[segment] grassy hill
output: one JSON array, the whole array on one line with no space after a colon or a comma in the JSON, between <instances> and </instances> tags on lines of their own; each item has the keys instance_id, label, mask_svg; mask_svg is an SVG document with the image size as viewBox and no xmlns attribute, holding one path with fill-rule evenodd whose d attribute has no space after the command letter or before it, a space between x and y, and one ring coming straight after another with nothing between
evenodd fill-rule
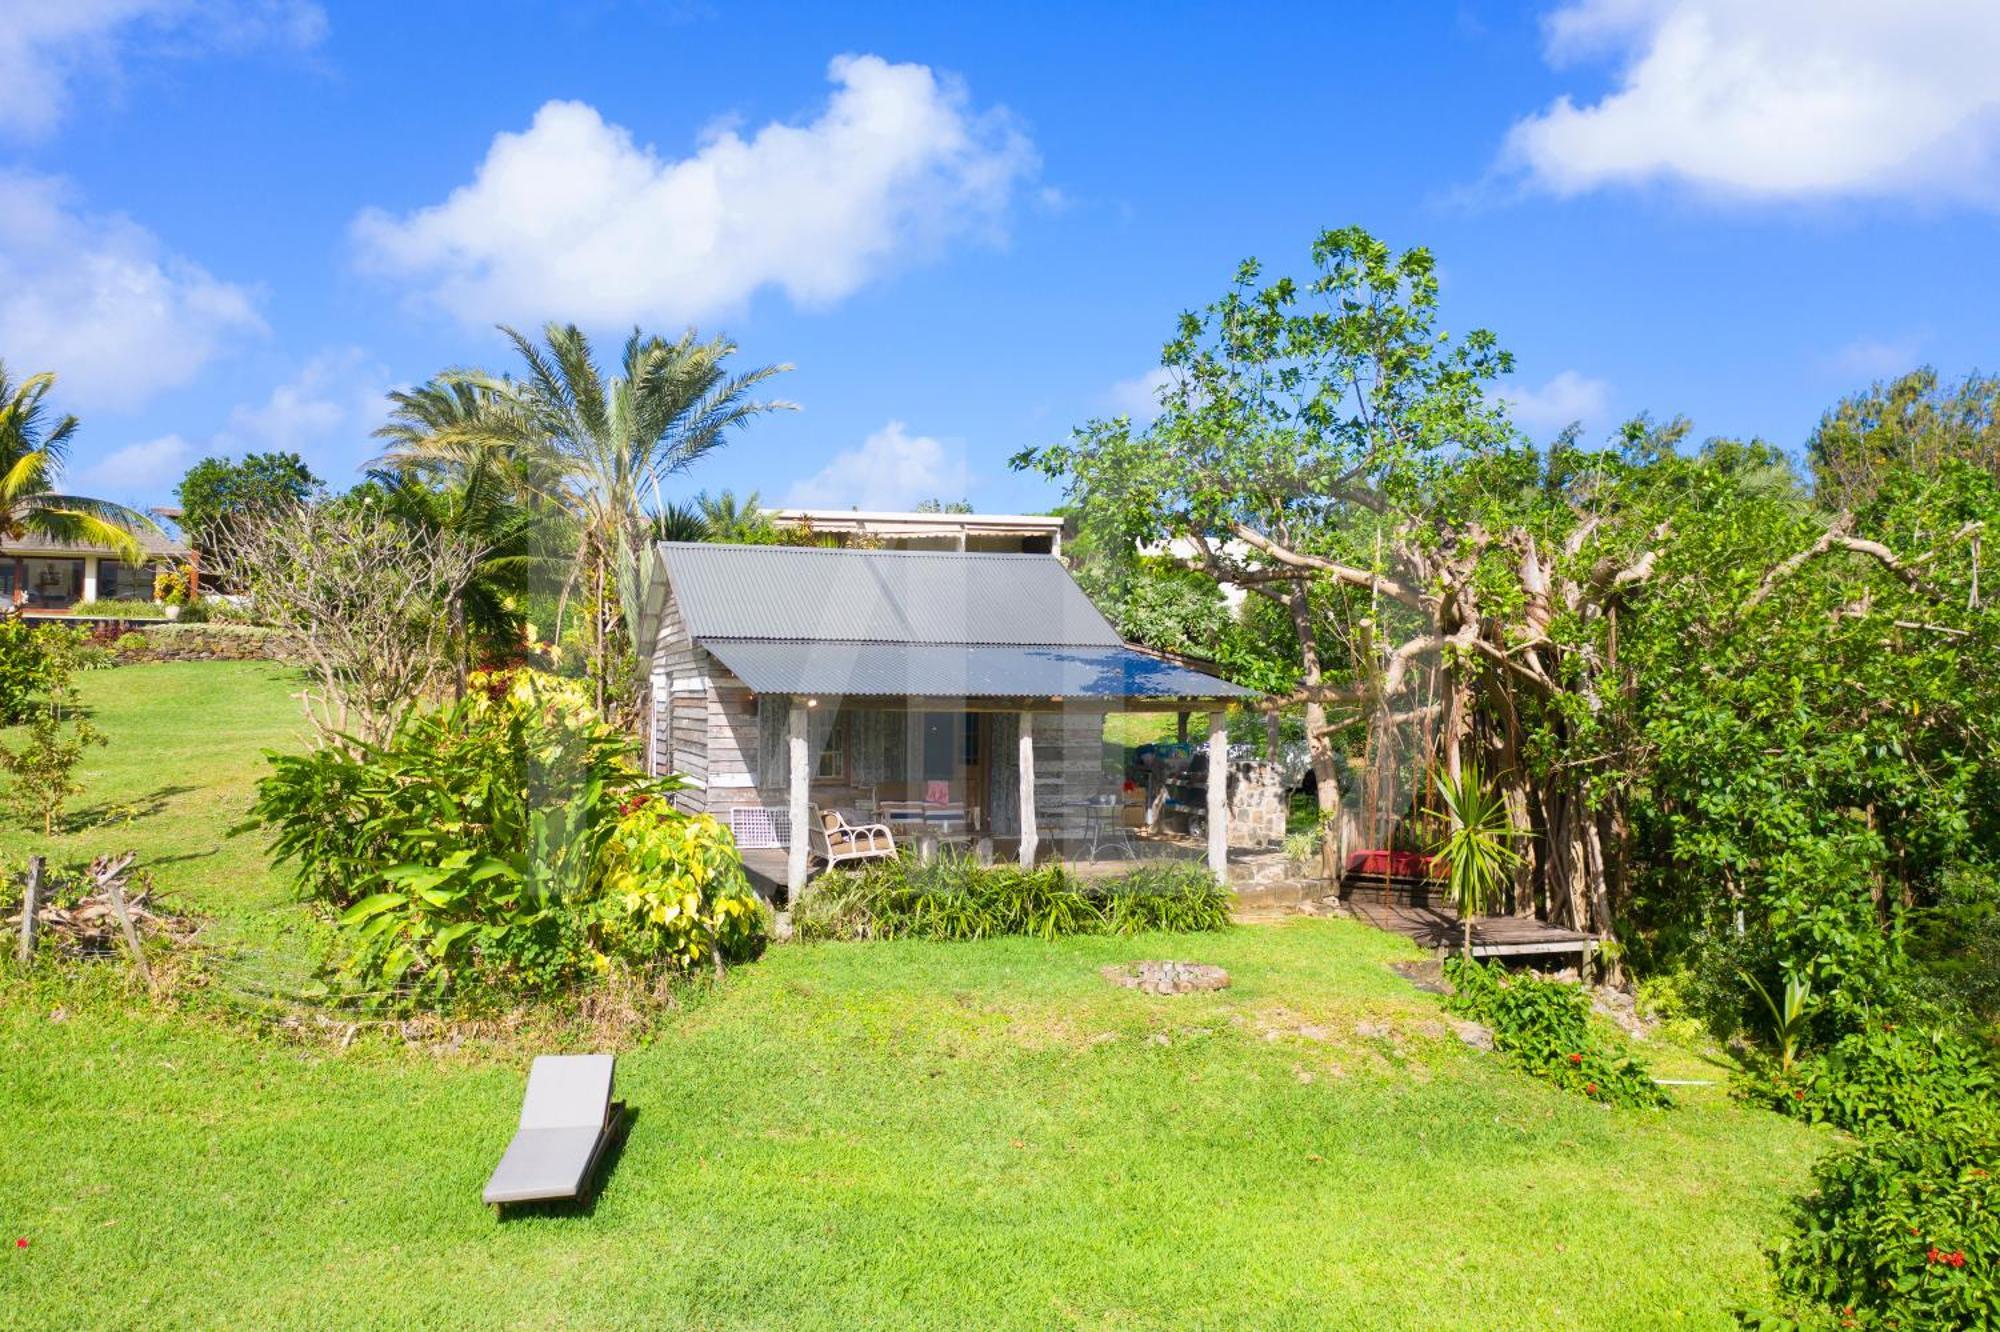
<instances>
[{"instance_id":1,"label":"grassy hill","mask_svg":"<svg viewBox=\"0 0 2000 1332\"><path fill-rule=\"evenodd\" d=\"M651 1045L622 1054L619 1086L638 1118L593 1210L495 1221L477 1195L514 1124L525 1056L475 1056L364 1038L344 1052L141 1004L103 977L0 986L0 1240L30 1239L0 1254L0 1325L389 1326L1604 1328L1730 1326L1727 1307L1764 1289L1761 1249L1803 1177L1816 1140L1793 1123L1734 1106L1718 1088L1694 1089L1669 1113L1614 1112L1550 1090L1458 1042L1434 1001L1386 969L1408 946L1349 921L1304 919L1201 937L784 946L687 1003ZM302 974L315 932L248 839L224 838L260 767L255 751L297 731L288 682L269 666L138 667L90 676L86 693L112 743L87 778L97 818L129 805L130 818L67 837L66 851L136 844L172 893L214 917L217 944ZM1106 984L1100 965L1162 955L1219 963L1235 978L1228 991L1163 1000ZM1686 1052L1648 1052L1676 1072L1701 1066ZM9 833L0 858L18 858L27 842Z\"/></svg>"}]
</instances>

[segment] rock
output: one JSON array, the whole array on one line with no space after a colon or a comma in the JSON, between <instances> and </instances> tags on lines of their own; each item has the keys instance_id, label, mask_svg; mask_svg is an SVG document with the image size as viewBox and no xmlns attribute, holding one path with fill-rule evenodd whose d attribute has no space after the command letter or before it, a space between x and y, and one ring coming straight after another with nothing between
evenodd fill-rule
<instances>
[{"instance_id":1,"label":"rock","mask_svg":"<svg viewBox=\"0 0 2000 1332\"><path fill-rule=\"evenodd\" d=\"M1112 983L1154 995L1167 996L1226 988L1231 982L1225 969L1210 965L1176 961L1144 961L1134 964L1112 964L1101 968L1101 974Z\"/></svg>"},{"instance_id":2,"label":"rock","mask_svg":"<svg viewBox=\"0 0 2000 1332\"><path fill-rule=\"evenodd\" d=\"M1451 1019L1451 1025L1455 1035L1466 1045L1479 1051L1491 1051L1494 1047L1493 1036L1490 1030L1481 1024L1472 1021L1460 1019Z\"/></svg>"}]
</instances>

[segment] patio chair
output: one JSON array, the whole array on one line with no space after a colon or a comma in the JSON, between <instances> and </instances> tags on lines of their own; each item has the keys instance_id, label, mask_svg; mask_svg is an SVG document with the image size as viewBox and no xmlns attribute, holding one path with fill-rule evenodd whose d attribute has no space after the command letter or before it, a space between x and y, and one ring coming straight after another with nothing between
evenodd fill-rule
<instances>
[{"instance_id":1,"label":"patio chair","mask_svg":"<svg viewBox=\"0 0 2000 1332\"><path fill-rule=\"evenodd\" d=\"M831 869L842 863L894 857L898 853L894 837L888 825L884 823L849 825L838 810L822 810L813 805L809 844L812 854L823 860L826 868Z\"/></svg>"},{"instance_id":2,"label":"patio chair","mask_svg":"<svg viewBox=\"0 0 2000 1332\"><path fill-rule=\"evenodd\" d=\"M484 1189L483 1200L499 1214L506 1205L533 1202L586 1200L606 1148L623 1126L625 1105L612 1099L615 1058L609 1055L537 1056L531 1067L517 1131Z\"/></svg>"}]
</instances>

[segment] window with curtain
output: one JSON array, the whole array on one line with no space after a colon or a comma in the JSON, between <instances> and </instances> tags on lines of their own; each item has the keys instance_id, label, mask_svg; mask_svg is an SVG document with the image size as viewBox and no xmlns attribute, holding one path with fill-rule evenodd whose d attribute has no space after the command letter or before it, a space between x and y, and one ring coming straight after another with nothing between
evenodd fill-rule
<instances>
[{"instance_id":1,"label":"window with curtain","mask_svg":"<svg viewBox=\"0 0 2000 1332\"><path fill-rule=\"evenodd\" d=\"M100 600L128 600L151 601L154 596L154 566L150 564L134 566L107 559L99 561L97 595Z\"/></svg>"}]
</instances>

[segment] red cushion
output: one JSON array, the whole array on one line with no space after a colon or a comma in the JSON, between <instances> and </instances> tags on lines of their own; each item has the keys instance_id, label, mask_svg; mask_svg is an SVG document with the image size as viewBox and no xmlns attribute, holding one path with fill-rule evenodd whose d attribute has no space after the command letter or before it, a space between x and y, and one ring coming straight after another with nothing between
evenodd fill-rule
<instances>
[{"instance_id":1,"label":"red cushion","mask_svg":"<svg viewBox=\"0 0 2000 1332\"><path fill-rule=\"evenodd\" d=\"M1350 853L1347 864L1347 873L1352 874L1412 878L1441 878L1445 876L1433 857L1419 853L1372 849Z\"/></svg>"}]
</instances>

